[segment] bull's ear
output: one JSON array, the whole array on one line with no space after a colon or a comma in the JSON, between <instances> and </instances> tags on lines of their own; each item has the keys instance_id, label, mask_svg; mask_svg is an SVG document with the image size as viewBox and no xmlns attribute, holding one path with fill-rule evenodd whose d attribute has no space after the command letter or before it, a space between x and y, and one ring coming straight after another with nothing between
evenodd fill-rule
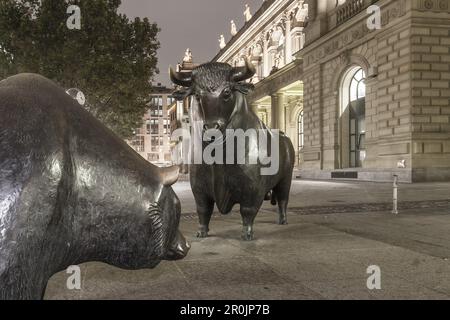
<instances>
[{"instance_id":1,"label":"bull's ear","mask_svg":"<svg viewBox=\"0 0 450 320\"><path fill-rule=\"evenodd\" d=\"M170 166L172 167L161 168L162 184L165 186L171 186L177 182L179 177L179 173L180 169L179 166Z\"/></svg>"},{"instance_id":2,"label":"bull's ear","mask_svg":"<svg viewBox=\"0 0 450 320\"><path fill-rule=\"evenodd\" d=\"M250 92L254 90L254 85L250 83L240 82L241 83L237 83L234 85L234 89L246 95L250 93Z\"/></svg>"}]
</instances>

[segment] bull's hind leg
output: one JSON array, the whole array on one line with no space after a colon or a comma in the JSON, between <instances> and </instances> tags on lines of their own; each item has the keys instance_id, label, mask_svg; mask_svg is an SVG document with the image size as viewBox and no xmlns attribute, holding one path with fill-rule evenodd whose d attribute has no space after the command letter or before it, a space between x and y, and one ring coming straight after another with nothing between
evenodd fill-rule
<instances>
[{"instance_id":1,"label":"bull's hind leg","mask_svg":"<svg viewBox=\"0 0 450 320\"><path fill-rule=\"evenodd\" d=\"M287 225L288 223L287 215L287 211L289 200L291 185L292 181L290 177L283 179L274 189L274 194L276 201L278 205L279 217L279 225Z\"/></svg>"},{"instance_id":2,"label":"bull's hind leg","mask_svg":"<svg viewBox=\"0 0 450 320\"><path fill-rule=\"evenodd\" d=\"M242 238L242 239L246 241L250 241L254 239L254 232L253 227L255 218L259 210L259 208L249 207L242 207L241 205L240 211L243 223Z\"/></svg>"},{"instance_id":3,"label":"bull's hind leg","mask_svg":"<svg viewBox=\"0 0 450 320\"><path fill-rule=\"evenodd\" d=\"M197 237L200 238L204 238L208 237L209 227L210 221L213 213L214 207L214 201L207 197L196 197L197 212L199 220L199 229L197 233Z\"/></svg>"}]
</instances>

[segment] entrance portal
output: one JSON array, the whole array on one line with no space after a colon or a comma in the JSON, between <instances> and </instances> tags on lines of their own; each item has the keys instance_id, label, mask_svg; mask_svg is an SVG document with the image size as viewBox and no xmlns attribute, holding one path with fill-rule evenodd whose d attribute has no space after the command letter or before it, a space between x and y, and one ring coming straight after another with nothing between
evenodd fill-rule
<instances>
[{"instance_id":1,"label":"entrance portal","mask_svg":"<svg viewBox=\"0 0 450 320\"><path fill-rule=\"evenodd\" d=\"M365 142L366 127L365 126L365 74L362 68L358 67L352 67L346 74L342 82L341 93L341 114L340 118L341 136L341 168L361 168L366 157Z\"/></svg>"},{"instance_id":2,"label":"entrance portal","mask_svg":"<svg viewBox=\"0 0 450 320\"><path fill-rule=\"evenodd\" d=\"M350 103L349 108L349 129L349 142L350 162L349 164L350 168L362 167L362 163L364 160L366 155L365 150L365 99L363 98L356 101Z\"/></svg>"}]
</instances>

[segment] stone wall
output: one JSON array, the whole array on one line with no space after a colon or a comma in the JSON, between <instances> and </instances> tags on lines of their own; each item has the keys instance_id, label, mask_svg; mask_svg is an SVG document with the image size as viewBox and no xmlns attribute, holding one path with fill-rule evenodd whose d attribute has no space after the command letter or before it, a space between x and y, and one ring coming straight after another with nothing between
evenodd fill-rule
<instances>
[{"instance_id":1,"label":"stone wall","mask_svg":"<svg viewBox=\"0 0 450 320\"><path fill-rule=\"evenodd\" d=\"M450 180L450 8L450 1L436 1L429 1L417 2L413 14L411 33L411 68L412 90L412 106L411 104L413 145L412 152L413 178L415 181L432 180Z\"/></svg>"},{"instance_id":2,"label":"stone wall","mask_svg":"<svg viewBox=\"0 0 450 320\"><path fill-rule=\"evenodd\" d=\"M322 130L321 117L322 119L321 100L321 86L322 88L321 66L317 65L306 72L303 77L304 85L304 104L303 108L305 121L304 124L304 146L302 160L303 158L302 168L307 169L314 169L318 170L322 169L322 147L321 142Z\"/></svg>"},{"instance_id":3,"label":"stone wall","mask_svg":"<svg viewBox=\"0 0 450 320\"><path fill-rule=\"evenodd\" d=\"M304 81L305 143L301 168L305 177L329 177L330 171L343 169L342 138L340 119L340 86L343 75L352 66L358 65L364 69L368 77L366 83L366 137L367 157L359 171L365 180L385 180L393 173L399 174L403 181L450 180L450 32L450 0L445 0L386 0L377 2L382 11L382 30L369 31L366 23L368 15L362 12L347 22L328 32L301 51L298 57L303 59ZM405 161L406 169L398 169L398 161Z\"/></svg>"}]
</instances>

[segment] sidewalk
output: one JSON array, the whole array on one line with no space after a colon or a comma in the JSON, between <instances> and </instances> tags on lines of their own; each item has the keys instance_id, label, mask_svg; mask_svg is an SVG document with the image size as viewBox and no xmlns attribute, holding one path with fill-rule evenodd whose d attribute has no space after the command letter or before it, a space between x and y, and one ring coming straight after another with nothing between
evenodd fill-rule
<instances>
[{"instance_id":1,"label":"sidewalk","mask_svg":"<svg viewBox=\"0 0 450 320\"><path fill-rule=\"evenodd\" d=\"M154 270L126 271L98 263L82 264L83 282L82 291L70 291L65 288L67 274L59 273L51 279L46 294L46 299L292 299L450 299L450 204L432 208L435 200L450 200L450 183L406 185L400 185L400 200L429 203L429 208L408 209L395 216L388 211L364 212L364 204L391 203L391 184L339 182L295 181L293 187L288 226L278 226L276 212L267 204L257 218L255 229L256 241L243 243L240 239L241 226L239 213L226 216L214 215L211 225L211 237L206 239L195 239L197 224L192 196L187 182L177 184L175 188L182 202L183 210L181 229L192 243L191 251L186 259L176 262L164 262ZM373 265L380 266L382 290L367 290L367 268ZM361 204L362 210L337 210L330 213L326 208L355 208L355 204Z\"/></svg>"},{"instance_id":2,"label":"sidewalk","mask_svg":"<svg viewBox=\"0 0 450 320\"><path fill-rule=\"evenodd\" d=\"M317 181L293 180L289 208L324 207L330 206L335 207L339 207L357 204L364 204L383 203L392 205L393 191L393 187L392 183L385 183L338 181ZM441 200L450 201L450 182L448 183L437 183L399 184L399 202L423 202ZM175 185L174 189L181 200L183 213L195 213L195 205L190 187L189 182L182 182ZM268 202L262 207L265 209L273 209ZM238 205L234 210L238 212Z\"/></svg>"}]
</instances>

